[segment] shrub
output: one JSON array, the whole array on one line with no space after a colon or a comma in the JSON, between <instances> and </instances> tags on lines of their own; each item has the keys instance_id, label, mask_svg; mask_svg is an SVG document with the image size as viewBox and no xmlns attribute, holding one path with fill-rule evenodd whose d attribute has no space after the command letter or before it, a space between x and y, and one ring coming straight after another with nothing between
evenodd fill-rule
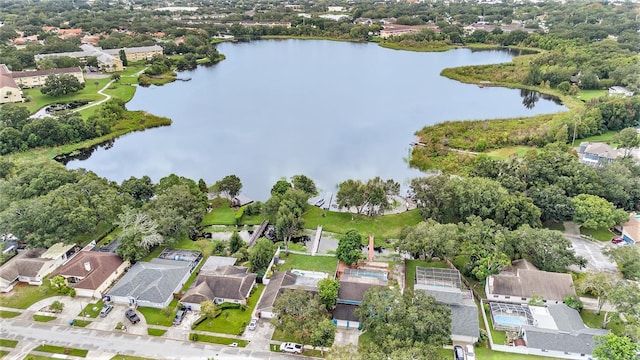
<instances>
[{"instance_id":1,"label":"shrub","mask_svg":"<svg viewBox=\"0 0 640 360\"><path fill-rule=\"evenodd\" d=\"M583 308L584 306L582 302L577 296L571 295L569 296L568 296L563 299L565 304L570 307L580 312Z\"/></svg>"},{"instance_id":2,"label":"shrub","mask_svg":"<svg viewBox=\"0 0 640 360\"><path fill-rule=\"evenodd\" d=\"M235 221L236 225L240 224L246 208L246 206L241 206L236 212L235 217Z\"/></svg>"},{"instance_id":3,"label":"shrub","mask_svg":"<svg viewBox=\"0 0 640 360\"><path fill-rule=\"evenodd\" d=\"M209 318L206 316L200 316L191 326L192 329L194 329L203 322Z\"/></svg>"},{"instance_id":4,"label":"shrub","mask_svg":"<svg viewBox=\"0 0 640 360\"><path fill-rule=\"evenodd\" d=\"M194 341L198 341L198 334L196 333L191 333L189 337L190 340Z\"/></svg>"}]
</instances>

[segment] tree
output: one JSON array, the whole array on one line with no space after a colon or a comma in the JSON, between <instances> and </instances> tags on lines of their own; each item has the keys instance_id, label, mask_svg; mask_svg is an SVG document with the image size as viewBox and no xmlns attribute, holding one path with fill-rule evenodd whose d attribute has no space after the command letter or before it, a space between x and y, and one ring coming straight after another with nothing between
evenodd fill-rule
<instances>
[{"instance_id":1,"label":"tree","mask_svg":"<svg viewBox=\"0 0 640 360\"><path fill-rule=\"evenodd\" d=\"M208 188L205 181L201 178L198 182L198 187L201 192L205 194L209 193L208 192Z\"/></svg>"},{"instance_id":2,"label":"tree","mask_svg":"<svg viewBox=\"0 0 640 360\"><path fill-rule=\"evenodd\" d=\"M611 273L607 272L590 271L586 273L583 279L578 283L577 288L579 291L590 294L597 297L597 304L596 315L599 315L605 303L608 299L618 280ZM607 319L608 311L604 318L602 328L605 328L608 322Z\"/></svg>"},{"instance_id":3,"label":"tree","mask_svg":"<svg viewBox=\"0 0 640 360\"><path fill-rule=\"evenodd\" d=\"M534 227L540 226L541 210L535 205L533 203L532 199L520 194L516 195L509 194L509 195L504 196L496 206L495 213L495 220L506 228L511 229L515 229L522 225L528 225Z\"/></svg>"},{"instance_id":4,"label":"tree","mask_svg":"<svg viewBox=\"0 0 640 360\"><path fill-rule=\"evenodd\" d=\"M45 83L40 90L42 94L51 96L56 97L74 93L84 89L85 84L80 82L75 76L68 74L62 74L58 75L50 75L45 79Z\"/></svg>"},{"instance_id":5,"label":"tree","mask_svg":"<svg viewBox=\"0 0 640 360\"><path fill-rule=\"evenodd\" d=\"M121 49L119 52L119 57L122 62L123 66L128 66L128 61L126 55L126 53L124 49Z\"/></svg>"},{"instance_id":6,"label":"tree","mask_svg":"<svg viewBox=\"0 0 640 360\"><path fill-rule=\"evenodd\" d=\"M144 177L138 178L132 176L128 179L123 181L121 185L121 190L131 195L136 202L140 205L150 200L154 195L154 186L150 177L145 175Z\"/></svg>"},{"instance_id":7,"label":"tree","mask_svg":"<svg viewBox=\"0 0 640 360\"><path fill-rule=\"evenodd\" d=\"M627 246L623 247L615 247L604 250L604 253L617 263L619 269L625 279L640 280L640 249L636 246Z\"/></svg>"},{"instance_id":8,"label":"tree","mask_svg":"<svg viewBox=\"0 0 640 360\"><path fill-rule=\"evenodd\" d=\"M326 307L328 311L334 310L338 296L338 291L340 287L339 281L335 279L325 278L318 282L318 295L321 301Z\"/></svg>"},{"instance_id":9,"label":"tree","mask_svg":"<svg viewBox=\"0 0 640 360\"><path fill-rule=\"evenodd\" d=\"M228 175L223 178L215 183L212 188L215 192L219 193L228 198L232 199L239 194L242 188L242 184L240 178L235 175Z\"/></svg>"},{"instance_id":10,"label":"tree","mask_svg":"<svg viewBox=\"0 0 640 360\"><path fill-rule=\"evenodd\" d=\"M565 191L556 185L551 185L542 188L538 187L532 188L528 190L528 195L533 201L534 205L540 209L541 213L541 219L544 221L550 221L561 222L572 218L573 212L573 207L571 204L571 199L566 195Z\"/></svg>"},{"instance_id":11,"label":"tree","mask_svg":"<svg viewBox=\"0 0 640 360\"><path fill-rule=\"evenodd\" d=\"M563 272L568 266L579 263L579 259L577 258L573 249L571 241L564 236L561 232L547 229L535 229L525 225L508 235L517 252L524 258L530 261L541 270L553 272Z\"/></svg>"},{"instance_id":12,"label":"tree","mask_svg":"<svg viewBox=\"0 0 640 360\"><path fill-rule=\"evenodd\" d=\"M277 298L274 304L274 311L277 315L278 327L282 329L287 333L292 334L297 340L303 344L308 343L314 331L323 320L328 318L328 313L324 305L320 301L317 295L303 290L285 290L285 292ZM317 338L324 338L324 341L328 341L330 336L324 331L327 329L320 329Z\"/></svg>"},{"instance_id":13,"label":"tree","mask_svg":"<svg viewBox=\"0 0 640 360\"><path fill-rule=\"evenodd\" d=\"M304 221L303 220L300 212L295 210L299 209L287 201L281 203L276 219L276 234L279 239L283 240L285 248L285 253L289 253L289 245L292 238L302 230Z\"/></svg>"},{"instance_id":14,"label":"tree","mask_svg":"<svg viewBox=\"0 0 640 360\"><path fill-rule=\"evenodd\" d=\"M633 148L640 146L640 137L636 129L632 127L621 130L614 138L613 140L621 145L619 147L624 149L624 157L629 157Z\"/></svg>"},{"instance_id":15,"label":"tree","mask_svg":"<svg viewBox=\"0 0 640 360\"><path fill-rule=\"evenodd\" d=\"M272 197L274 195L284 195L288 190L292 188L292 185L284 179L279 179L273 186L271 190Z\"/></svg>"},{"instance_id":16,"label":"tree","mask_svg":"<svg viewBox=\"0 0 640 360\"><path fill-rule=\"evenodd\" d=\"M637 359L636 352L640 350L640 344L634 342L626 336L616 336L613 332L609 332L606 336L598 336L595 338L598 345L593 351L593 358L611 360L632 360Z\"/></svg>"},{"instance_id":17,"label":"tree","mask_svg":"<svg viewBox=\"0 0 640 360\"><path fill-rule=\"evenodd\" d=\"M414 258L429 259L434 256L439 257L454 257L460 252L460 244L458 227L454 224L441 224L431 219L429 219L414 226L403 229L399 239L395 245L397 251L411 254Z\"/></svg>"},{"instance_id":18,"label":"tree","mask_svg":"<svg viewBox=\"0 0 640 360\"><path fill-rule=\"evenodd\" d=\"M119 215L119 219L114 223L122 229L117 238L119 242L116 252L125 260L130 261L135 261L141 259L149 253L152 247L162 244L165 240L158 230L158 223L145 213L129 208L125 208L123 213Z\"/></svg>"},{"instance_id":19,"label":"tree","mask_svg":"<svg viewBox=\"0 0 640 360\"><path fill-rule=\"evenodd\" d=\"M398 195L400 187L399 184L390 179L385 181L379 177L369 180L365 183L359 180L347 180L338 185L339 189L336 195L336 200L339 206L347 209L355 207L358 214L362 213L366 209L369 216L379 213L390 208L391 204L388 198L391 196Z\"/></svg>"},{"instance_id":20,"label":"tree","mask_svg":"<svg viewBox=\"0 0 640 360\"><path fill-rule=\"evenodd\" d=\"M336 250L336 255L338 259L342 261L347 265L351 265L355 263L362 258L361 243L361 235L354 229L352 229L347 231L344 235L340 237L338 246Z\"/></svg>"},{"instance_id":21,"label":"tree","mask_svg":"<svg viewBox=\"0 0 640 360\"><path fill-rule=\"evenodd\" d=\"M301 190L310 196L315 196L319 193L313 180L308 177L304 175L294 175L291 179L294 188Z\"/></svg>"},{"instance_id":22,"label":"tree","mask_svg":"<svg viewBox=\"0 0 640 360\"><path fill-rule=\"evenodd\" d=\"M334 341L337 328L333 321L327 318L325 318L316 324L316 325L311 331L309 342L314 348L321 347L321 354L324 355L324 348L333 346Z\"/></svg>"},{"instance_id":23,"label":"tree","mask_svg":"<svg viewBox=\"0 0 640 360\"><path fill-rule=\"evenodd\" d=\"M253 247L249 249L249 259L251 271L255 271L254 272L266 269L274 255L276 250L275 245L269 240L265 238L260 238Z\"/></svg>"},{"instance_id":24,"label":"tree","mask_svg":"<svg viewBox=\"0 0 640 360\"><path fill-rule=\"evenodd\" d=\"M219 315L220 311L220 310L216 304L212 301L211 300L207 300L200 303L200 311L201 315L206 317L209 319L213 319Z\"/></svg>"},{"instance_id":25,"label":"tree","mask_svg":"<svg viewBox=\"0 0 640 360\"><path fill-rule=\"evenodd\" d=\"M581 226L592 229L607 228L611 227L617 224L628 220L629 215L623 210L616 209L612 203L596 195L581 194L574 197L571 202L575 210L574 221Z\"/></svg>"},{"instance_id":26,"label":"tree","mask_svg":"<svg viewBox=\"0 0 640 360\"><path fill-rule=\"evenodd\" d=\"M426 295L424 291L417 291L414 295L410 290L402 294L396 289L384 288L374 286L366 292L361 304L355 312L364 331L372 333L370 338L375 339L375 343L369 344L376 349L369 349L375 353L390 354L399 349L419 348L426 353L430 353L434 349L449 341L451 326L451 311L448 306L437 302L434 297ZM419 358L436 359L439 357L425 357L421 356Z\"/></svg>"},{"instance_id":27,"label":"tree","mask_svg":"<svg viewBox=\"0 0 640 360\"><path fill-rule=\"evenodd\" d=\"M237 231L234 231L228 242L229 249L231 254L235 254L237 252L243 247L247 244L242 240L242 239L238 233Z\"/></svg>"},{"instance_id":28,"label":"tree","mask_svg":"<svg viewBox=\"0 0 640 360\"><path fill-rule=\"evenodd\" d=\"M177 179L178 184L171 185L169 181L164 181L162 178L156 187L156 196L144 205L143 209L158 223L158 232L171 241L176 241L185 236L193 237L197 230L206 212L207 198L199 189L195 181L187 179Z\"/></svg>"}]
</instances>

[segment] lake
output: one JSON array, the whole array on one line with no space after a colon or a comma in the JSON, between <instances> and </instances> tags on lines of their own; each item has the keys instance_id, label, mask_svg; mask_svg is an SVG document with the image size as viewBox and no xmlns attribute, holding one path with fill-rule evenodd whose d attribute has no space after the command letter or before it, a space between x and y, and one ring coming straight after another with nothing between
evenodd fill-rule
<instances>
[{"instance_id":1,"label":"lake","mask_svg":"<svg viewBox=\"0 0 640 360\"><path fill-rule=\"evenodd\" d=\"M178 74L180 78L191 77L191 81L179 81L159 87L138 88L127 109L142 110L173 119L171 126L127 134L105 147L99 147L86 160L73 160L66 165L70 168L86 168L117 183L132 176L148 175L155 181L172 173L197 180L202 177L209 185L231 173L239 176L243 184L242 194L254 199L267 200L272 185L281 178L299 174L310 176L323 191L335 191L337 184L347 179L392 178L404 185L422 173L408 167L407 160L416 131L426 126L448 120L490 119L551 113L567 109L549 100L541 99L532 106L524 106L520 90L486 87L460 83L440 76L441 70L447 67L508 62L513 55L503 51L487 51L475 52L465 49L434 53L399 51L386 49L373 44L307 40L266 40L240 44L224 43L217 48L227 57L221 63Z\"/></svg>"}]
</instances>

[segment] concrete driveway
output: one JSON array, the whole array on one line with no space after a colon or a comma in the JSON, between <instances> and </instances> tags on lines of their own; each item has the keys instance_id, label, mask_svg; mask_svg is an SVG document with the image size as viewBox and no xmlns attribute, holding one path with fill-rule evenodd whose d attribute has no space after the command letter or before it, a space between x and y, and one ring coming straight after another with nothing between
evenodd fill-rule
<instances>
[{"instance_id":1,"label":"concrete driveway","mask_svg":"<svg viewBox=\"0 0 640 360\"><path fill-rule=\"evenodd\" d=\"M580 269L576 266L569 267L571 270L579 272L585 272L591 270L617 272L618 271L617 266L613 261L603 254L603 250L607 248L609 244L593 241L585 240L579 236L566 234L564 236L571 240L576 255L581 256L587 259L587 265L586 269Z\"/></svg>"}]
</instances>

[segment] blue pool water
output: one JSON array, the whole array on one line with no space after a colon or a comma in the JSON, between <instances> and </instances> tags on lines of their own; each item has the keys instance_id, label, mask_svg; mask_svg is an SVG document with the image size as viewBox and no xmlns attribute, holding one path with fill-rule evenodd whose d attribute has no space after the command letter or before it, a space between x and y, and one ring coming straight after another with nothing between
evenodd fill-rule
<instances>
[{"instance_id":1,"label":"blue pool water","mask_svg":"<svg viewBox=\"0 0 640 360\"><path fill-rule=\"evenodd\" d=\"M494 317L494 321L497 325L513 327L518 327L522 325L527 325L528 323L526 318L518 316L502 315L495 315Z\"/></svg>"}]
</instances>

